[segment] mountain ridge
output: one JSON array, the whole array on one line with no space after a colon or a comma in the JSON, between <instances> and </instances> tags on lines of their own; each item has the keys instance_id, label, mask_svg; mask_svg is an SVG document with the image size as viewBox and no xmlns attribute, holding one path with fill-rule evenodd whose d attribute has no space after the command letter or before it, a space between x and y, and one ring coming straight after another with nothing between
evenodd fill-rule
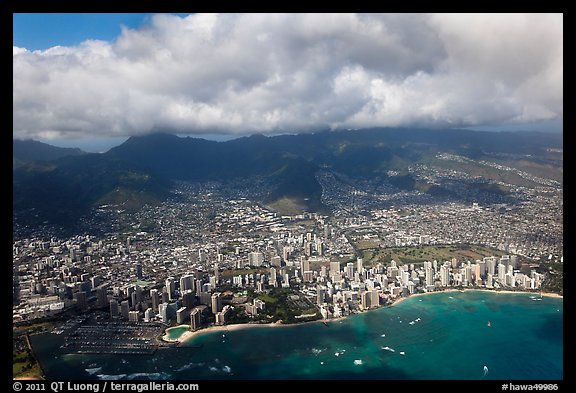
<instances>
[{"instance_id":1,"label":"mountain ridge","mask_svg":"<svg viewBox=\"0 0 576 393\"><path fill-rule=\"evenodd\" d=\"M533 155L544 163L530 162L540 172L547 165L558 168L558 160L547 149L562 149L562 137L555 134L475 131L465 130L432 130L420 129L382 128L350 131L325 131L307 134L269 136L257 135L220 142L161 133L131 137L122 144L100 154L65 155L49 161L49 165L14 167L14 210L20 214L27 209L46 210L60 213L48 215L47 221L58 221L58 215L71 219L102 203L109 201L136 209L144 203L159 203L170 194L171 182L175 180L199 182L240 180L248 186L251 179L261 179L267 186L259 202L272 207L282 205L279 201L289 201L291 205L307 211L329 211L322 201L322 187L315 175L321 171L331 171L360 179L378 178L388 182L399 190L418 191L442 198L456 198L455 194L444 186L415 176L409 169L415 165L438 165L438 153L462 156L472 162L487 158L517 156L528 161ZM471 182L463 187L490 193L507 193L500 187L489 187L482 183ZM486 177L484 168L479 174Z\"/></svg>"}]
</instances>

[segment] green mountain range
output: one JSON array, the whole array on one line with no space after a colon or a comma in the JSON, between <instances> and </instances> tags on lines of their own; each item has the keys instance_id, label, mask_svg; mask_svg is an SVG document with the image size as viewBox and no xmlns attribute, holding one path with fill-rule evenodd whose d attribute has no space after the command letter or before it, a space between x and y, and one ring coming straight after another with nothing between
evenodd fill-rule
<instances>
[{"instance_id":1,"label":"green mountain range","mask_svg":"<svg viewBox=\"0 0 576 393\"><path fill-rule=\"evenodd\" d=\"M509 165L533 174L562 181L562 134L526 132L480 132L463 130L398 129L382 128L350 131L328 131L306 134L272 136L255 135L222 142L163 134L136 136L103 154L88 154L75 149L62 149L32 141L14 141L13 198L14 218L29 225L46 222L65 226L98 205L113 204L127 210L134 210L145 204L159 203L170 195L173 180L196 181L234 181L258 178L267 185L266 192L259 201L282 212L298 210L330 212L322 203L322 187L316 178L320 170L358 179L382 179L400 190L417 190L437 197L454 198L459 197L450 189L413 176L408 167L419 164L446 170L455 169L469 173L477 181L465 182L464 187L488 193L506 193L493 183L499 179L511 182L526 180L514 178L514 174L478 164L482 159ZM437 160L438 153L452 154L470 160L461 162Z\"/></svg>"}]
</instances>

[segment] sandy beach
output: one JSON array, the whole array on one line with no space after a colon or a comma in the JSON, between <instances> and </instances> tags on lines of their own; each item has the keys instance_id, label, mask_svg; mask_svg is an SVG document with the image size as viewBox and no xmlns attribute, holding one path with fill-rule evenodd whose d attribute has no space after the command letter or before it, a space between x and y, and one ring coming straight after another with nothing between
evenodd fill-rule
<instances>
[{"instance_id":1,"label":"sandy beach","mask_svg":"<svg viewBox=\"0 0 576 393\"><path fill-rule=\"evenodd\" d=\"M287 325L276 322L278 323L254 324L237 324L217 326L211 326L193 331L187 331L180 335L178 339L168 339L165 333L162 339L167 342L178 343L189 341L201 334L207 333L220 332L226 332L245 329L261 327L266 327L270 328L277 327L294 326L298 324L293 324ZM185 325L179 325L182 326L187 326Z\"/></svg>"},{"instance_id":2,"label":"sandy beach","mask_svg":"<svg viewBox=\"0 0 576 393\"><path fill-rule=\"evenodd\" d=\"M267 328L296 326L302 323L313 323L324 322L329 323L346 317L326 320L321 319L312 321L291 324L284 324L280 321L275 323L257 324L238 324L218 326L211 326L194 331L186 331L177 339L168 339L166 333L161 339L167 342L180 343L189 341L201 334L216 332L226 332L243 329L269 327ZM440 291L426 292L413 294L407 297L398 297L390 304L372 310L376 310L385 307L392 307L397 305L410 298L412 298L435 294L450 292L479 291L483 292L501 294L516 294L541 295L544 297L558 298L563 299L562 295L555 293L543 292L500 290L475 288L457 289L451 288ZM368 309L366 312L373 311ZM183 327L188 325L179 325Z\"/></svg>"}]
</instances>

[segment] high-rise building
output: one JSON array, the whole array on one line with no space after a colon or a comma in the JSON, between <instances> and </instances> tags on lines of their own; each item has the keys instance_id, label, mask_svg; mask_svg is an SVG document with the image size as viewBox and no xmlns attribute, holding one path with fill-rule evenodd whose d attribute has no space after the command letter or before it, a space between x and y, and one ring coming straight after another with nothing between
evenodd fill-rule
<instances>
[{"instance_id":1,"label":"high-rise building","mask_svg":"<svg viewBox=\"0 0 576 393\"><path fill-rule=\"evenodd\" d=\"M158 289L151 289L150 292L150 296L152 304L152 307L153 311L157 313L158 311L158 307L160 303L160 298L159 294Z\"/></svg>"},{"instance_id":2,"label":"high-rise building","mask_svg":"<svg viewBox=\"0 0 576 393\"><path fill-rule=\"evenodd\" d=\"M304 271L303 274L303 280L306 282L312 282L314 279L314 272L309 270L310 271Z\"/></svg>"},{"instance_id":3,"label":"high-rise building","mask_svg":"<svg viewBox=\"0 0 576 393\"><path fill-rule=\"evenodd\" d=\"M340 263L336 261L332 261L331 263L330 261L330 274L332 275L340 272Z\"/></svg>"},{"instance_id":4,"label":"high-rise building","mask_svg":"<svg viewBox=\"0 0 576 393\"><path fill-rule=\"evenodd\" d=\"M322 241L321 238L317 238L315 244L316 252L318 256L322 256L324 252L324 246Z\"/></svg>"},{"instance_id":5,"label":"high-rise building","mask_svg":"<svg viewBox=\"0 0 576 393\"><path fill-rule=\"evenodd\" d=\"M128 320L130 308L128 300L125 300L121 302L120 306L121 314L124 319Z\"/></svg>"},{"instance_id":6,"label":"high-rise building","mask_svg":"<svg viewBox=\"0 0 576 393\"><path fill-rule=\"evenodd\" d=\"M450 265L444 264L440 267L440 274L441 286L446 287L450 285Z\"/></svg>"},{"instance_id":7,"label":"high-rise building","mask_svg":"<svg viewBox=\"0 0 576 393\"><path fill-rule=\"evenodd\" d=\"M517 269L518 267L518 256L516 255L511 255L510 258L510 264L512 265L513 269Z\"/></svg>"},{"instance_id":8,"label":"high-rise building","mask_svg":"<svg viewBox=\"0 0 576 393\"><path fill-rule=\"evenodd\" d=\"M506 279L507 285L513 288L516 286L516 278L514 274L512 273L507 273L506 275ZM512 268L511 264L510 266L509 264L509 268Z\"/></svg>"},{"instance_id":9,"label":"high-rise building","mask_svg":"<svg viewBox=\"0 0 576 393\"><path fill-rule=\"evenodd\" d=\"M466 266L464 269L464 285L470 285L470 284L472 281L472 271L471 266Z\"/></svg>"},{"instance_id":10,"label":"high-rise building","mask_svg":"<svg viewBox=\"0 0 576 393\"><path fill-rule=\"evenodd\" d=\"M221 299L221 293L217 292L211 295L211 302L212 312L213 314L217 314L218 312L222 310Z\"/></svg>"},{"instance_id":11,"label":"high-rise building","mask_svg":"<svg viewBox=\"0 0 576 393\"><path fill-rule=\"evenodd\" d=\"M310 263L308 259L303 256L301 256L300 259L300 267L302 274L306 271L310 271Z\"/></svg>"},{"instance_id":12,"label":"high-rise building","mask_svg":"<svg viewBox=\"0 0 576 393\"><path fill-rule=\"evenodd\" d=\"M369 309L371 304L371 295L369 291L363 291L361 297L361 305L364 310Z\"/></svg>"},{"instance_id":13,"label":"high-rise building","mask_svg":"<svg viewBox=\"0 0 576 393\"><path fill-rule=\"evenodd\" d=\"M119 308L118 303L116 299L111 299L109 304L110 306L110 316L111 318L115 318L119 316Z\"/></svg>"},{"instance_id":14,"label":"high-rise building","mask_svg":"<svg viewBox=\"0 0 576 393\"><path fill-rule=\"evenodd\" d=\"M387 267L387 275L390 279L394 279L398 276L400 271L397 266L391 266Z\"/></svg>"},{"instance_id":15,"label":"high-rise building","mask_svg":"<svg viewBox=\"0 0 576 393\"><path fill-rule=\"evenodd\" d=\"M275 287L277 287L278 282L277 277L277 272L276 268L272 267L271 269L270 267L270 285L272 285Z\"/></svg>"},{"instance_id":16,"label":"high-rise building","mask_svg":"<svg viewBox=\"0 0 576 393\"><path fill-rule=\"evenodd\" d=\"M479 263L477 263L472 265L474 280L475 285L481 285L482 281L481 275L481 267Z\"/></svg>"},{"instance_id":17,"label":"high-rise building","mask_svg":"<svg viewBox=\"0 0 576 393\"><path fill-rule=\"evenodd\" d=\"M477 260L476 262L479 268L479 270L480 276L476 279L478 280L482 278L482 279L486 277L486 268L487 270L486 264L484 260Z\"/></svg>"},{"instance_id":18,"label":"high-rise building","mask_svg":"<svg viewBox=\"0 0 576 393\"><path fill-rule=\"evenodd\" d=\"M153 309L148 307L144 313L144 321L147 322L151 322L153 319L155 315Z\"/></svg>"},{"instance_id":19,"label":"high-rise building","mask_svg":"<svg viewBox=\"0 0 576 393\"><path fill-rule=\"evenodd\" d=\"M138 311L129 311L128 319L130 323L131 322L137 323L139 322L140 314Z\"/></svg>"},{"instance_id":20,"label":"high-rise building","mask_svg":"<svg viewBox=\"0 0 576 393\"><path fill-rule=\"evenodd\" d=\"M143 275L142 274L142 266L141 262L136 262L135 265L135 270L137 279L142 279Z\"/></svg>"},{"instance_id":21,"label":"high-rise building","mask_svg":"<svg viewBox=\"0 0 576 393\"><path fill-rule=\"evenodd\" d=\"M451 260L451 265L452 269L454 269L458 267L458 259L455 257L454 256Z\"/></svg>"},{"instance_id":22,"label":"high-rise building","mask_svg":"<svg viewBox=\"0 0 576 393\"><path fill-rule=\"evenodd\" d=\"M499 264L498 267L498 280L501 285L505 285L506 266L505 264Z\"/></svg>"},{"instance_id":23,"label":"high-rise building","mask_svg":"<svg viewBox=\"0 0 576 393\"><path fill-rule=\"evenodd\" d=\"M190 310L191 309L197 304L195 293L189 290L182 294L182 305Z\"/></svg>"},{"instance_id":24,"label":"high-rise building","mask_svg":"<svg viewBox=\"0 0 576 393\"><path fill-rule=\"evenodd\" d=\"M241 275L237 275L239 276L233 276L233 285L240 287L243 287L243 276Z\"/></svg>"},{"instance_id":25,"label":"high-rise building","mask_svg":"<svg viewBox=\"0 0 576 393\"><path fill-rule=\"evenodd\" d=\"M169 320L168 315L168 304L166 303L161 303L159 306L159 312L160 318L163 323L168 323Z\"/></svg>"},{"instance_id":26,"label":"high-rise building","mask_svg":"<svg viewBox=\"0 0 576 393\"><path fill-rule=\"evenodd\" d=\"M130 301L131 308L137 308L137 307L139 303L137 299L137 294L136 292L132 292L131 294Z\"/></svg>"},{"instance_id":27,"label":"high-rise building","mask_svg":"<svg viewBox=\"0 0 576 393\"><path fill-rule=\"evenodd\" d=\"M180 292L182 293L189 290L194 291L194 276L190 274L185 274L187 275L183 275L180 279Z\"/></svg>"},{"instance_id":28,"label":"high-rise building","mask_svg":"<svg viewBox=\"0 0 576 393\"><path fill-rule=\"evenodd\" d=\"M402 271L402 284L407 286L409 282L410 276L410 274L406 271Z\"/></svg>"},{"instance_id":29,"label":"high-rise building","mask_svg":"<svg viewBox=\"0 0 576 393\"><path fill-rule=\"evenodd\" d=\"M326 288L322 288L319 286L317 286L317 305L320 306L324 303L326 290L324 289Z\"/></svg>"},{"instance_id":30,"label":"high-rise building","mask_svg":"<svg viewBox=\"0 0 576 393\"><path fill-rule=\"evenodd\" d=\"M489 288L493 288L493 275L489 273L487 274L486 287Z\"/></svg>"},{"instance_id":31,"label":"high-rise building","mask_svg":"<svg viewBox=\"0 0 576 393\"><path fill-rule=\"evenodd\" d=\"M168 293L168 300L172 300L175 298L173 298L175 290L175 282L173 277L168 277L165 282L166 290L167 295Z\"/></svg>"},{"instance_id":32,"label":"high-rise building","mask_svg":"<svg viewBox=\"0 0 576 393\"><path fill-rule=\"evenodd\" d=\"M434 278L433 269L430 267L428 267L425 271L425 281L427 286L434 285Z\"/></svg>"},{"instance_id":33,"label":"high-rise building","mask_svg":"<svg viewBox=\"0 0 576 393\"><path fill-rule=\"evenodd\" d=\"M306 241L304 244L304 252L306 256L311 256L312 254L312 243L310 241Z\"/></svg>"},{"instance_id":34,"label":"high-rise building","mask_svg":"<svg viewBox=\"0 0 576 393\"><path fill-rule=\"evenodd\" d=\"M107 289L103 287L99 287L96 289L97 303L97 307L106 307L108 303L107 293Z\"/></svg>"},{"instance_id":35,"label":"high-rise building","mask_svg":"<svg viewBox=\"0 0 576 393\"><path fill-rule=\"evenodd\" d=\"M94 276L90 279L91 283L91 289L95 289L96 288L100 285L101 281L101 277L99 276ZM84 281L83 279L82 281Z\"/></svg>"},{"instance_id":36,"label":"high-rise building","mask_svg":"<svg viewBox=\"0 0 576 393\"><path fill-rule=\"evenodd\" d=\"M215 263L214 268L214 274L216 286L219 282L219 264L217 263Z\"/></svg>"},{"instance_id":37,"label":"high-rise building","mask_svg":"<svg viewBox=\"0 0 576 393\"><path fill-rule=\"evenodd\" d=\"M372 289L370 292L370 307L373 308L378 307L380 298L379 295L379 291L376 289Z\"/></svg>"},{"instance_id":38,"label":"high-rise building","mask_svg":"<svg viewBox=\"0 0 576 393\"><path fill-rule=\"evenodd\" d=\"M215 321L216 325L224 325L227 321L231 311L230 305L226 305L222 310L215 315Z\"/></svg>"},{"instance_id":39,"label":"high-rise building","mask_svg":"<svg viewBox=\"0 0 576 393\"><path fill-rule=\"evenodd\" d=\"M271 258L270 263L271 266L280 267L281 267L281 260L282 260L280 256L275 256Z\"/></svg>"},{"instance_id":40,"label":"high-rise building","mask_svg":"<svg viewBox=\"0 0 576 393\"><path fill-rule=\"evenodd\" d=\"M291 251L291 247L285 246L284 246L282 250L283 250L282 256L284 260L284 262L288 262L288 260L290 257Z\"/></svg>"},{"instance_id":41,"label":"high-rise building","mask_svg":"<svg viewBox=\"0 0 576 393\"><path fill-rule=\"evenodd\" d=\"M354 276L354 265L351 261L350 263L347 263L346 270L346 275L349 280L353 280Z\"/></svg>"},{"instance_id":42,"label":"high-rise building","mask_svg":"<svg viewBox=\"0 0 576 393\"><path fill-rule=\"evenodd\" d=\"M201 324L201 314L200 309L196 307L192 310L191 315L191 328L192 330L196 330L200 328Z\"/></svg>"},{"instance_id":43,"label":"high-rise building","mask_svg":"<svg viewBox=\"0 0 576 393\"><path fill-rule=\"evenodd\" d=\"M495 274L496 270L496 261L495 257L491 256L492 257L484 257L483 260L485 262L486 270L486 274L491 274L492 276Z\"/></svg>"},{"instance_id":44,"label":"high-rise building","mask_svg":"<svg viewBox=\"0 0 576 393\"><path fill-rule=\"evenodd\" d=\"M200 294L199 298L200 304L206 305L207 306L211 306L211 294L207 292L203 291Z\"/></svg>"},{"instance_id":45,"label":"high-rise building","mask_svg":"<svg viewBox=\"0 0 576 393\"><path fill-rule=\"evenodd\" d=\"M248 255L248 264L252 266L259 266L263 264L264 262L264 254L261 252L250 252Z\"/></svg>"},{"instance_id":46,"label":"high-rise building","mask_svg":"<svg viewBox=\"0 0 576 393\"><path fill-rule=\"evenodd\" d=\"M360 274L362 274L364 270L363 265L363 259L361 258L357 258L357 272Z\"/></svg>"},{"instance_id":47,"label":"high-rise building","mask_svg":"<svg viewBox=\"0 0 576 393\"><path fill-rule=\"evenodd\" d=\"M182 307L177 310L176 315L177 324L182 324L186 322L188 318L189 312L189 311L186 307Z\"/></svg>"},{"instance_id":48,"label":"high-rise building","mask_svg":"<svg viewBox=\"0 0 576 393\"><path fill-rule=\"evenodd\" d=\"M80 291L75 293L74 294L74 300L78 308L83 309L87 308L87 299L86 292L82 291Z\"/></svg>"}]
</instances>

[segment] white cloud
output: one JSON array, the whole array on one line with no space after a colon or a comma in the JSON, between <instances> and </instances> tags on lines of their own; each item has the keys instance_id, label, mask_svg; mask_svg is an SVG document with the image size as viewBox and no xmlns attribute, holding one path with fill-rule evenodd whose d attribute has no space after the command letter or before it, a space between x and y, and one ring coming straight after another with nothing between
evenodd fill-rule
<instances>
[{"instance_id":1,"label":"white cloud","mask_svg":"<svg viewBox=\"0 0 576 393\"><path fill-rule=\"evenodd\" d=\"M184 18L170 15L155 15L149 24L138 29L123 29L121 35L112 42L89 40L76 47L54 47L40 52L13 47L13 85L14 137L118 136L140 134L163 129L181 133L230 133L298 131L338 128L409 125L432 126L464 126L535 121L560 118L563 114L563 15L533 14L442 15L270 14L196 14Z\"/></svg>"}]
</instances>

